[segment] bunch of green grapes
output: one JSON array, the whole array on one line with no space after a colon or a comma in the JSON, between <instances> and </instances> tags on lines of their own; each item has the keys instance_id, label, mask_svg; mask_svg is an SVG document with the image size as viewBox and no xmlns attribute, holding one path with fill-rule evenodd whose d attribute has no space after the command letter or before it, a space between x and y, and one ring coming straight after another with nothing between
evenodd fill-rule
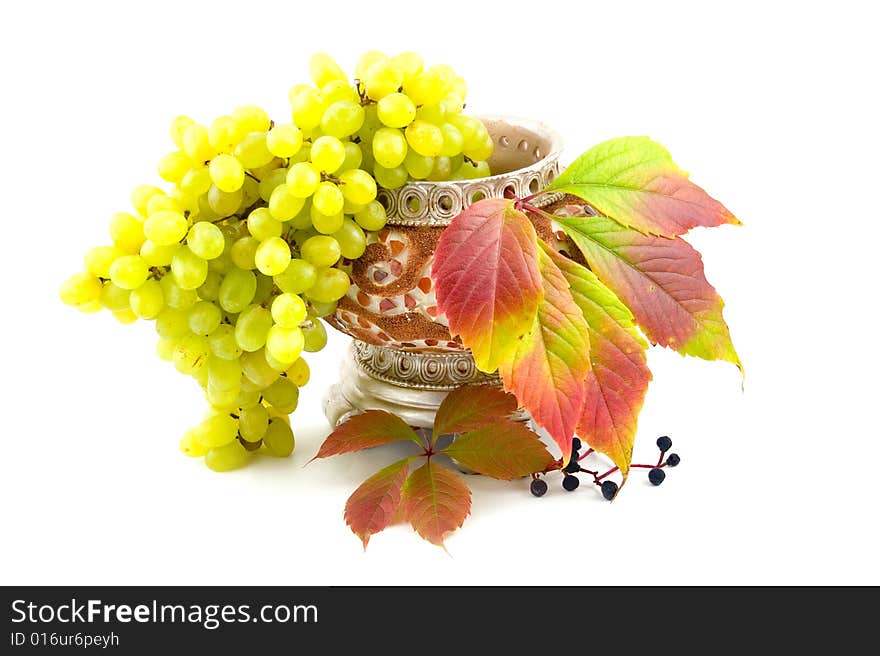
<instances>
[{"instance_id":1,"label":"bunch of green grapes","mask_svg":"<svg viewBox=\"0 0 880 656\"><path fill-rule=\"evenodd\" d=\"M256 452L287 457L296 444L288 417L298 405L299 388L309 380L309 369L301 353L320 351L328 340L321 318L332 313L351 285L343 264L364 254L368 232L381 229L387 220L384 207L376 200L379 187L394 189L411 180L467 179L490 175L487 161L494 145L481 121L462 113L467 86L447 65L426 68L414 52L391 57L372 50L358 60L353 86L330 56L319 52L309 62L313 85L298 85L290 91L292 122L275 124L261 108L247 104L204 125L184 115L173 120L170 130L175 149L160 160L157 171L169 188L145 185L134 188L131 199L134 211L116 214L110 222L111 244L94 247L86 254L84 270L70 277L60 288L61 300L87 313L107 308L122 324L141 319L155 321L159 356L200 383L210 406L204 420L182 437L181 448L188 456L201 457L216 472L244 466Z\"/></svg>"}]
</instances>

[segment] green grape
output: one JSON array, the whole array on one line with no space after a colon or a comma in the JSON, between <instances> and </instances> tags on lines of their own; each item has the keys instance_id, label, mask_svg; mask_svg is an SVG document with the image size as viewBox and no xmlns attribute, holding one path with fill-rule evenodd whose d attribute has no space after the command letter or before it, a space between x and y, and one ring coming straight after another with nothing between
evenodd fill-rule
<instances>
[{"instance_id":1,"label":"green grape","mask_svg":"<svg viewBox=\"0 0 880 656\"><path fill-rule=\"evenodd\" d=\"M188 312L188 324L190 331L197 335L208 336L212 334L220 325L223 318L221 309L214 303L207 301L199 301L192 306Z\"/></svg>"},{"instance_id":2,"label":"green grape","mask_svg":"<svg viewBox=\"0 0 880 656\"><path fill-rule=\"evenodd\" d=\"M235 389L235 394L233 400L238 397L242 373L241 363L237 360L220 358L215 356L210 356L207 363L208 371L208 380L210 384L221 390L226 390Z\"/></svg>"},{"instance_id":3,"label":"green grape","mask_svg":"<svg viewBox=\"0 0 880 656\"><path fill-rule=\"evenodd\" d=\"M404 94L395 92L382 97L377 106L377 115L379 120L386 126L390 128L404 128L416 118L416 106L409 97Z\"/></svg>"},{"instance_id":4,"label":"green grape","mask_svg":"<svg viewBox=\"0 0 880 656\"><path fill-rule=\"evenodd\" d=\"M122 288L110 282L104 284L100 294L99 303L106 309L112 312L125 310L130 308L130 290Z\"/></svg>"},{"instance_id":5,"label":"green grape","mask_svg":"<svg viewBox=\"0 0 880 656\"><path fill-rule=\"evenodd\" d=\"M188 229L187 219L179 212L165 210L149 215L141 227L146 238L159 246L167 246L179 242L186 236ZM138 246L138 251L143 243L143 239Z\"/></svg>"},{"instance_id":6,"label":"green grape","mask_svg":"<svg viewBox=\"0 0 880 656\"><path fill-rule=\"evenodd\" d=\"M342 256L348 259L357 259L365 252L366 246L366 237L362 229L353 219L344 218L342 227L331 236L338 242Z\"/></svg>"},{"instance_id":7,"label":"green grape","mask_svg":"<svg viewBox=\"0 0 880 656\"><path fill-rule=\"evenodd\" d=\"M320 320L315 319L311 322L312 326L306 326L302 328L304 339L304 351L309 352L318 352L327 344L327 334L325 328Z\"/></svg>"},{"instance_id":8,"label":"green grape","mask_svg":"<svg viewBox=\"0 0 880 656\"><path fill-rule=\"evenodd\" d=\"M276 360L283 363L292 363L299 357L303 349L304 343L303 333L299 327L286 327L279 325L274 325L269 329L266 339L266 353Z\"/></svg>"},{"instance_id":9,"label":"green grape","mask_svg":"<svg viewBox=\"0 0 880 656\"><path fill-rule=\"evenodd\" d=\"M209 345L212 354L217 357L228 360L237 360L242 354L242 350L235 341L234 328L228 324L220 324L208 337Z\"/></svg>"},{"instance_id":10,"label":"green grape","mask_svg":"<svg viewBox=\"0 0 880 656\"><path fill-rule=\"evenodd\" d=\"M275 418L270 422L266 431L263 437L263 444L270 455L278 457L287 457L292 453L295 448L295 440L294 435L289 425L281 419Z\"/></svg>"},{"instance_id":11,"label":"green grape","mask_svg":"<svg viewBox=\"0 0 880 656\"><path fill-rule=\"evenodd\" d=\"M308 363L302 358L298 358L285 372L286 377L300 388L307 384L310 378L310 369Z\"/></svg>"},{"instance_id":12,"label":"green grape","mask_svg":"<svg viewBox=\"0 0 880 656\"><path fill-rule=\"evenodd\" d=\"M314 265L303 259L293 258L285 271L273 277L274 283L283 293L299 294L310 288L314 283L317 276L317 272Z\"/></svg>"},{"instance_id":13,"label":"green grape","mask_svg":"<svg viewBox=\"0 0 880 656\"><path fill-rule=\"evenodd\" d=\"M218 447L232 442L237 438L239 421L227 414L216 414L206 419L194 428L192 434L194 439L201 444L208 447Z\"/></svg>"},{"instance_id":14,"label":"green grape","mask_svg":"<svg viewBox=\"0 0 880 656\"><path fill-rule=\"evenodd\" d=\"M434 163L434 158L424 156L411 149L407 153L406 157L404 161L404 165L410 177L414 179L421 180L427 178L433 169Z\"/></svg>"},{"instance_id":15,"label":"green grape","mask_svg":"<svg viewBox=\"0 0 880 656\"><path fill-rule=\"evenodd\" d=\"M454 157L462 152L464 144L464 139L459 130L452 123L442 123L440 129L443 140L439 155L447 157Z\"/></svg>"},{"instance_id":16,"label":"green grape","mask_svg":"<svg viewBox=\"0 0 880 656\"><path fill-rule=\"evenodd\" d=\"M484 161L480 161L473 164L469 162L464 162L457 170L453 176L453 179L475 179L485 177L492 175L488 162Z\"/></svg>"},{"instance_id":17,"label":"green grape","mask_svg":"<svg viewBox=\"0 0 880 656\"><path fill-rule=\"evenodd\" d=\"M198 197L206 193L209 189L212 183L211 171L209 167L198 167L191 169L184 175L179 184L180 190L189 196ZM148 206L148 212L153 207L152 202Z\"/></svg>"},{"instance_id":18,"label":"green grape","mask_svg":"<svg viewBox=\"0 0 880 656\"><path fill-rule=\"evenodd\" d=\"M172 260L174 255L180 246L177 242L169 245L159 245L150 240L145 240L140 250L140 255L149 266L154 267L160 267L169 266Z\"/></svg>"},{"instance_id":19,"label":"green grape","mask_svg":"<svg viewBox=\"0 0 880 656\"><path fill-rule=\"evenodd\" d=\"M372 201L362 210L354 215L355 220L362 229L372 231L377 231L381 229L385 226L387 219L385 208L379 201Z\"/></svg>"},{"instance_id":20,"label":"green grape","mask_svg":"<svg viewBox=\"0 0 880 656\"><path fill-rule=\"evenodd\" d=\"M129 302L131 309L139 318L146 319L153 319L157 317L164 308L164 293L159 282L152 279L148 279L140 286L132 291L129 297Z\"/></svg>"},{"instance_id":21,"label":"green grape","mask_svg":"<svg viewBox=\"0 0 880 656\"><path fill-rule=\"evenodd\" d=\"M225 472L241 468L249 462L252 456L250 452L246 449L236 440L222 446L209 449L204 458L205 465L214 472Z\"/></svg>"},{"instance_id":22,"label":"green grape","mask_svg":"<svg viewBox=\"0 0 880 656\"><path fill-rule=\"evenodd\" d=\"M269 419L268 410L263 406L258 404L242 409L240 413L239 424L239 433L243 439L249 442L259 442L263 437L268 427Z\"/></svg>"},{"instance_id":23,"label":"green grape","mask_svg":"<svg viewBox=\"0 0 880 656\"><path fill-rule=\"evenodd\" d=\"M256 275L257 283L254 298L251 304L256 304L268 306L270 297L273 295L274 287L273 277L262 275Z\"/></svg>"},{"instance_id":24,"label":"green grape","mask_svg":"<svg viewBox=\"0 0 880 656\"><path fill-rule=\"evenodd\" d=\"M297 386L286 377L280 377L264 390L263 394L264 400L274 407L277 410L285 414L289 414L295 411L298 404L299 390ZM291 362L295 361L295 357Z\"/></svg>"},{"instance_id":25,"label":"green grape","mask_svg":"<svg viewBox=\"0 0 880 656\"><path fill-rule=\"evenodd\" d=\"M402 131L398 129L384 127L377 130L372 141L372 152L376 162L378 164L385 168L392 169L400 165L404 160L407 153L407 140Z\"/></svg>"},{"instance_id":26,"label":"green grape","mask_svg":"<svg viewBox=\"0 0 880 656\"><path fill-rule=\"evenodd\" d=\"M359 101L359 98L355 91L350 87L346 81L342 80L333 80L322 86L320 89L321 96L325 107L330 105L338 101L344 100Z\"/></svg>"},{"instance_id":27,"label":"green grape","mask_svg":"<svg viewBox=\"0 0 880 656\"><path fill-rule=\"evenodd\" d=\"M194 123L184 131L183 140L183 150L193 163L207 162L218 153L216 149L210 144L207 127Z\"/></svg>"},{"instance_id":28,"label":"green grape","mask_svg":"<svg viewBox=\"0 0 880 656\"><path fill-rule=\"evenodd\" d=\"M233 264L241 269L248 270L256 269L255 256L260 243L257 239L248 235L240 238L233 243L230 254Z\"/></svg>"},{"instance_id":29,"label":"green grape","mask_svg":"<svg viewBox=\"0 0 880 656\"><path fill-rule=\"evenodd\" d=\"M286 180L287 185L291 194L299 198L306 198L310 196L314 193L321 181L320 173L312 163L300 162L291 166L287 175Z\"/></svg>"},{"instance_id":30,"label":"green grape","mask_svg":"<svg viewBox=\"0 0 880 656\"><path fill-rule=\"evenodd\" d=\"M357 102L353 100L340 100L333 103L325 110L321 119L321 128L324 134L340 138L346 137L357 132L363 124L365 115L363 107Z\"/></svg>"},{"instance_id":31,"label":"green grape","mask_svg":"<svg viewBox=\"0 0 880 656\"><path fill-rule=\"evenodd\" d=\"M216 301L219 296L219 290L222 280L222 276L217 272L209 269L205 282L197 289L197 293L200 299L208 301Z\"/></svg>"},{"instance_id":32,"label":"green grape","mask_svg":"<svg viewBox=\"0 0 880 656\"><path fill-rule=\"evenodd\" d=\"M186 153L182 151L174 151L163 156L160 160L158 166L158 174L165 180L172 183L176 183L180 181L193 164Z\"/></svg>"},{"instance_id":33,"label":"green grape","mask_svg":"<svg viewBox=\"0 0 880 656\"><path fill-rule=\"evenodd\" d=\"M130 197L133 206L141 217L146 217L147 213L146 208L149 201L153 196L160 195L165 195L164 191L152 185L140 185L133 190Z\"/></svg>"},{"instance_id":34,"label":"green grape","mask_svg":"<svg viewBox=\"0 0 880 656\"><path fill-rule=\"evenodd\" d=\"M377 130L384 126L378 117L378 108L377 104L368 104L364 109L364 121L357 133L358 137L367 147L372 140Z\"/></svg>"},{"instance_id":35,"label":"green grape","mask_svg":"<svg viewBox=\"0 0 880 656\"><path fill-rule=\"evenodd\" d=\"M266 361L269 366L274 370L280 373L282 373L289 367L289 363L283 362L279 360L272 356L268 349L264 349L263 352Z\"/></svg>"},{"instance_id":36,"label":"green grape","mask_svg":"<svg viewBox=\"0 0 880 656\"><path fill-rule=\"evenodd\" d=\"M344 216L341 210L337 213L332 215L327 215L319 212L313 204L310 210L310 214L311 222L315 230L322 234L331 234L339 230L343 222Z\"/></svg>"},{"instance_id":37,"label":"green grape","mask_svg":"<svg viewBox=\"0 0 880 656\"><path fill-rule=\"evenodd\" d=\"M254 169L267 165L274 157L267 144L267 136L265 132L251 132L245 136L242 140L236 147L234 152L243 167L249 169Z\"/></svg>"},{"instance_id":38,"label":"green grape","mask_svg":"<svg viewBox=\"0 0 880 656\"><path fill-rule=\"evenodd\" d=\"M181 338L189 332L188 320L188 316L187 312L173 308L167 307L160 312L156 319L155 328L160 337L164 339L176 340Z\"/></svg>"},{"instance_id":39,"label":"green grape","mask_svg":"<svg viewBox=\"0 0 880 656\"><path fill-rule=\"evenodd\" d=\"M248 175L244 180L241 191L242 191L242 199L240 207L244 208L249 207L255 203L260 199L259 188L259 182Z\"/></svg>"},{"instance_id":40,"label":"green grape","mask_svg":"<svg viewBox=\"0 0 880 656\"><path fill-rule=\"evenodd\" d=\"M166 275L160 280L166 305L172 308L185 310L190 308L199 300L197 292L193 289L184 289L179 286L174 279L174 276Z\"/></svg>"},{"instance_id":41,"label":"green grape","mask_svg":"<svg viewBox=\"0 0 880 656\"><path fill-rule=\"evenodd\" d=\"M207 197L210 208L216 213L218 217L226 217L235 213L241 205L243 197L242 188L232 192L225 192L219 189L216 185L212 185L208 192Z\"/></svg>"},{"instance_id":42,"label":"green grape","mask_svg":"<svg viewBox=\"0 0 880 656\"><path fill-rule=\"evenodd\" d=\"M368 96L375 100L380 100L390 94L397 92L403 83L404 76L402 70L397 67L395 63L387 59L378 61L368 68L361 80Z\"/></svg>"},{"instance_id":43,"label":"green grape","mask_svg":"<svg viewBox=\"0 0 880 656\"><path fill-rule=\"evenodd\" d=\"M447 112L444 103L438 103L440 104L429 105L425 105L418 108L416 118L423 121L436 125L440 125L447 121Z\"/></svg>"},{"instance_id":44,"label":"green grape","mask_svg":"<svg viewBox=\"0 0 880 656\"><path fill-rule=\"evenodd\" d=\"M268 332L273 324L270 311L258 305L251 305L240 314L236 322L235 329L236 342L244 351L251 352L257 351L265 345Z\"/></svg>"},{"instance_id":45,"label":"green grape","mask_svg":"<svg viewBox=\"0 0 880 656\"><path fill-rule=\"evenodd\" d=\"M274 218L268 208L257 208L252 211L248 217L247 222L248 230L252 236L262 242L273 237L280 237L283 229L281 222Z\"/></svg>"},{"instance_id":46,"label":"green grape","mask_svg":"<svg viewBox=\"0 0 880 656\"><path fill-rule=\"evenodd\" d=\"M194 290L201 286L206 280L208 272L208 266L207 261L194 253L189 246L183 245L177 251L172 259L171 270L175 281L180 288L186 290Z\"/></svg>"},{"instance_id":47,"label":"green grape","mask_svg":"<svg viewBox=\"0 0 880 656\"><path fill-rule=\"evenodd\" d=\"M317 279L314 284L308 291L309 298L320 302L327 303L336 301L344 296L350 287L350 280L347 274L339 269L328 267L318 269Z\"/></svg>"},{"instance_id":48,"label":"green grape","mask_svg":"<svg viewBox=\"0 0 880 656\"><path fill-rule=\"evenodd\" d=\"M167 362L171 362L173 357L173 352L176 345L176 340L169 338L160 338L157 343L156 350L157 355L163 360Z\"/></svg>"},{"instance_id":49,"label":"green grape","mask_svg":"<svg viewBox=\"0 0 880 656\"><path fill-rule=\"evenodd\" d=\"M242 409L248 408L261 403L262 399L261 393L262 387L257 386L245 376L242 379L239 394L236 401L236 405Z\"/></svg>"},{"instance_id":50,"label":"green grape","mask_svg":"<svg viewBox=\"0 0 880 656\"><path fill-rule=\"evenodd\" d=\"M307 230L312 228L312 223L311 219L312 207L311 199L306 199L302 208L299 213L288 222L290 228L292 228L294 232L302 230Z\"/></svg>"},{"instance_id":51,"label":"green grape","mask_svg":"<svg viewBox=\"0 0 880 656\"><path fill-rule=\"evenodd\" d=\"M148 216L157 212L165 210L182 213L181 206L179 202L174 198L163 195L156 195L149 200L147 204L147 212Z\"/></svg>"},{"instance_id":52,"label":"green grape","mask_svg":"<svg viewBox=\"0 0 880 656\"><path fill-rule=\"evenodd\" d=\"M185 433L180 442L180 450L187 456L193 458L201 457L207 454L209 448L198 442L194 435L194 430L192 429Z\"/></svg>"},{"instance_id":53,"label":"green grape","mask_svg":"<svg viewBox=\"0 0 880 656\"><path fill-rule=\"evenodd\" d=\"M464 148L463 151L466 156L475 161L488 160L494 151L494 142L490 134L486 131L482 136L482 140L479 144Z\"/></svg>"},{"instance_id":54,"label":"green grape","mask_svg":"<svg viewBox=\"0 0 880 656\"><path fill-rule=\"evenodd\" d=\"M266 145L270 153L277 157L288 158L296 154L302 146L303 141L303 137L299 128L292 124L277 125L270 129L266 137Z\"/></svg>"},{"instance_id":55,"label":"green grape","mask_svg":"<svg viewBox=\"0 0 880 656\"><path fill-rule=\"evenodd\" d=\"M173 143L179 148L183 147L184 134L189 127L195 124L195 121L190 117L185 115L181 115L172 120L169 131Z\"/></svg>"},{"instance_id":56,"label":"green grape","mask_svg":"<svg viewBox=\"0 0 880 656\"><path fill-rule=\"evenodd\" d=\"M101 297L102 291L102 284L98 277L88 272L81 272L72 275L66 280L62 284L59 291L59 296L64 303L71 306L78 306L96 301Z\"/></svg>"},{"instance_id":57,"label":"green grape","mask_svg":"<svg viewBox=\"0 0 880 656\"><path fill-rule=\"evenodd\" d=\"M253 105L244 105L235 109L231 114L234 119L242 125L242 129L246 132L266 132L269 128L271 124L271 120L265 111L260 107Z\"/></svg>"},{"instance_id":58,"label":"green grape","mask_svg":"<svg viewBox=\"0 0 880 656\"><path fill-rule=\"evenodd\" d=\"M313 142L310 154L311 162L318 169L327 173L332 173L338 170L342 165L345 160L346 154L345 147L341 141L335 137L329 136L323 136L318 138Z\"/></svg>"},{"instance_id":59,"label":"green grape","mask_svg":"<svg viewBox=\"0 0 880 656\"><path fill-rule=\"evenodd\" d=\"M133 323L137 320L137 316L128 308L122 310L116 311L112 313L113 317L118 321L123 324L129 324Z\"/></svg>"},{"instance_id":60,"label":"green grape","mask_svg":"<svg viewBox=\"0 0 880 656\"><path fill-rule=\"evenodd\" d=\"M340 174L339 177L341 188L341 192L346 200L359 205L366 205L375 199L377 194L377 189L375 179L367 172L360 169L350 169Z\"/></svg>"},{"instance_id":61,"label":"green grape","mask_svg":"<svg viewBox=\"0 0 880 656\"><path fill-rule=\"evenodd\" d=\"M100 312L103 308L104 309L99 300L93 300L73 306L78 310L83 313L88 314Z\"/></svg>"},{"instance_id":62,"label":"green grape","mask_svg":"<svg viewBox=\"0 0 880 656\"><path fill-rule=\"evenodd\" d=\"M273 191L269 201L268 209L272 217L281 222L288 221L297 215L303 207L305 202L303 197L297 194L293 185L287 184L279 184Z\"/></svg>"},{"instance_id":63,"label":"green grape","mask_svg":"<svg viewBox=\"0 0 880 656\"><path fill-rule=\"evenodd\" d=\"M196 255L204 260L211 260L217 258L222 254L225 247L225 239L223 233L217 226L212 223L204 221L201 221L194 224L190 229L187 236L187 244L190 250Z\"/></svg>"},{"instance_id":64,"label":"green grape","mask_svg":"<svg viewBox=\"0 0 880 656\"><path fill-rule=\"evenodd\" d=\"M439 103L449 90L448 84L444 84L443 76L439 74L435 66L428 69L412 77L404 83L404 93L409 96L417 106L426 105L433 105Z\"/></svg>"},{"instance_id":65,"label":"green grape","mask_svg":"<svg viewBox=\"0 0 880 656\"><path fill-rule=\"evenodd\" d=\"M327 181L319 184L312 199L312 208L319 213L326 215L334 215L342 212L344 201L344 197L342 192L333 182Z\"/></svg>"},{"instance_id":66,"label":"green grape","mask_svg":"<svg viewBox=\"0 0 880 656\"><path fill-rule=\"evenodd\" d=\"M138 255L126 255L116 259L110 267L110 279L114 284L123 289L131 290L136 288L143 284L149 275L149 268L146 262Z\"/></svg>"},{"instance_id":67,"label":"green grape","mask_svg":"<svg viewBox=\"0 0 880 656\"><path fill-rule=\"evenodd\" d=\"M206 365L210 353L210 349L206 338L201 336L190 333L185 335L178 340L172 357L172 361L176 369L180 372L187 375L193 375Z\"/></svg>"},{"instance_id":68,"label":"green grape","mask_svg":"<svg viewBox=\"0 0 880 656\"><path fill-rule=\"evenodd\" d=\"M292 112L292 117L295 124L302 130L312 130L321 124L323 113L323 104L322 99L318 91L312 88L306 87L291 95L290 99Z\"/></svg>"},{"instance_id":69,"label":"green grape","mask_svg":"<svg viewBox=\"0 0 880 656\"><path fill-rule=\"evenodd\" d=\"M279 168L274 170L262 179L258 184L258 190L261 199L267 202L270 200L272 192L280 185L285 183L288 169L284 168Z\"/></svg>"},{"instance_id":70,"label":"green grape","mask_svg":"<svg viewBox=\"0 0 880 656\"><path fill-rule=\"evenodd\" d=\"M145 224L129 213L117 213L112 218L110 224L110 236L116 247L128 254L137 254L145 238Z\"/></svg>"},{"instance_id":71,"label":"green grape","mask_svg":"<svg viewBox=\"0 0 880 656\"><path fill-rule=\"evenodd\" d=\"M310 298L308 306L308 312L310 316L322 318L332 314L336 311L338 303L335 301L327 303L318 302Z\"/></svg>"},{"instance_id":72,"label":"green grape","mask_svg":"<svg viewBox=\"0 0 880 656\"><path fill-rule=\"evenodd\" d=\"M126 253L116 246L111 246L103 245L92 248L85 254L84 261L85 270L95 276L103 278L109 278L109 270L114 261Z\"/></svg>"},{"instance_id":73,"label":"green grape","mask_svg":"<svg viewBox=\"0 0 880 656\"><path fill-rule=\"evenodd\" d=\"M211 181L223 192L231 193L241 188L244 181L244 169L240 161L233 155L224 153L218 155L211 160L209 167L209 173Z\"/></svg>"},{"instance_id":74,"label":"green grape","mask_svg":"<svg viewBox=\"0 0 880 656\"><path fill-rule=\"evenodd\" d=\"M363 80L368 70L376 63L387 60L388 56L383 52L374 50L365 53L357 60L355 71L355 77L360 80Z\"/></svg>"},{"instance_id":75,"label":"green grape","mask_svg":"<svg viewBox=\"0 0 880 656\"><path fill-rule=\"evenodd\" d=\"M416 120L409 125L405 131L406 140L410 147L418 153L427 157L435 157L440 155L444 145L443 134L440 128L436 125L420 120Z\"/></svg>"},{"instance_id":76,"label":"green grape","mask_svg":"<svg viewBox=\"0 0 880 656\"><path fill-rule=\"evenodd\" d=\"M264 389L270 385L280 376L280 373L271 367L266 360L264 352L260 350L254 352L244 353L241 358L242 369L244 376L261 389Z\"/></svg>"},{"instance_id":77,"label":"green grape","mask_svg":"<svg viewBox=\"0 0 880 656\"><path fill-rule=\"evenodd\" d=\"M374 176L379 186L388 189L394 189L398 188L407 182L408 178L407 169L403 166L398 166L395 168L387 168L377 163L374 168Z\"/></svg>"},{"instance_id":78,"label":"green grape","mask_svg":"<svg viewBox=\"0 0 880 656\"><path fill-rule=\"evenodd\" d=\"M281 237L275 236L261 242L256 250L255 257L256 268L266 276L273 276L281 273L285 271L291 260L291 254L289 245Z\"/></svg>"},{"instance_id":79,"label":"green grape","mask_svg":"<svg viewBox=\"0 0 880 656\"><path fill-rule=\"evenodd\" d=\"M315 267L330 267L338 261L341 255L341 250L338 242L333 237L322 235L318 235L307 239L302 245L301 250L302 258Z\"/></svg>"},{"instance_id":80,"label":"green grape","mask_svg":"<svg viewBox=\"0 0 880 656\"><path fill-rule=\"evenodd\" d=\"M234 268L226 274L221 284L218 300L223 310L230 313L238 313L245 309L251 302L256 291L256 278L252 271Z\"/></svg>"},{"instance_id":81,"label":"green grape","mask_svg":"<svg viewBox=\"0 0 880 656\"><path fill-rule=\"evenodd\" d=\"M347 79L343 71L331 56L323 52L318 52L311 56L309 63L309 71L312 79L316 86L321 87L330 82L336 80L346 81Z\"/></svg>"},{"instance_id":82,"label":"green grape","mask_svg":"<svg viewBox=\"0 0 880 656\"><path fill-rule=\"evenodd\" d=\"M210 145L219 152L230 153L243 135L242 125L231 116L225 115L219 117L212 122L208 129L208 140Z\"/></svg>"},{"instance_id":83,"label":"green grape","mask_svg":"<svg viewBox=\"0 0 880 656\"><path fill-rule=\"evenodd\" d=\"M226 408L231 411L238 410L237 401L239 390L234 388L230 389L221 389L209 383L204 387L206 398L210 405L216 408Z\"/></svg>"},{"instance_id":84,"label":"green grape","mask_svg":"<svg viewBox=\"0 0 880 656\"><path fill-rule=\"evenodd\" d=\"M391 62L402 72L404 80L404 84L423 71L424 63L422 57L414 52L405 52L391 57Z\"/></svg>"},{"instance_id":85,"label":"green grape","mask_svg":"<svg viewBox=\"0 0 880 656\"><path fill-rule=\"evenodd\" d=\"M282 293L275 298L271 306L271 312L273 320L278 325L289 328L296 327L306 319L307 313L307 309L305 303L299 295L288 293Z\"/></svg>"},{"instance_id":86,"label":"green grape","mask_svg":"<svg viewBox=\"0 0 880 656\"><path fill-rule=\"evenodd\" d=\"M344 145L345 156L342 163L337 170L344 171L359 168L363 160L363 156L361 148L358 144L347 140Z\"/></svg>"},{"instance_id":87,"label":"green grape","mask_svg":"<svg viewBox=\"0 0 880 656\"><path fill-rule=\"evenodd\" d=\"M434 166L431 173L427 179L430 181L441 181L448 180L451 176L454 169L451 158L440 156L434 158Z\"/></svg>"}]
</instances>

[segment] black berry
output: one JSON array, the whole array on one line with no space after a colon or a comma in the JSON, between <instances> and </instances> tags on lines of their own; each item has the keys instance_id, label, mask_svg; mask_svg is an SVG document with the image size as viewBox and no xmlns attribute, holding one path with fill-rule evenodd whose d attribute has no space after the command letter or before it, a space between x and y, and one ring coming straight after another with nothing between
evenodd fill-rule
<instances>
[{"instance_id":1,"label":"black berry","mask_svg":"<svg viewBox=\"0 0 880 656\"><path fill-rule=\"evenodd\" d=\"M615 496L618 490L618 486L616 482L608 480L609 481L604 481L601 485L601 490L603 497L607 500L611 501Z\"/></svg>"},{"instance_id":2,"label":"black berry","mask_svg":"<svg viewBox=\"0 0 880 656\"><path fill-rule=\"evenodd\" d=\"M679 455L675 453L671 453L667 458L667 464L672 467L679 465L681 460Z\"/></svg>"},{"instance_id":3,"label":"black berry","mask_svg":"<svg viewBox=\"0 0 880 656\"><path fill-rule=\"evenodd\" d=\"M572 443L572 449L575 451L579 451L582 447L582 443L581 441L578 437L574 437Z\"/></svg>"},{"instance_id":4,"label":"black berry","mask_svg":"<svg viewBox=\"0 0 880 656\"><path fill-rule=\"evenodd\" d=\"M568 491L572 491L576 489L579 485L580 481L576 476L570 475L566 475L563 480L562 485L564 489Z\"/></svg>"},{"instance_id":5,"label":"black berry","mask_svg":"<svg viewBox=\"0 0 880 656\"><path fill-rule=\"evenodd\" d=\"M656 486L660 485L665 479L665 473L662 469L658 468L654 468L649 471L648 479L651 483Z\"/></svg>"},{"instance_id":6,"label":"black berry","mask_svg":"<svg viewBox=\"0 0 880 656\"><path fill-rule=\"evenodd\" d=\"M531 481L530 489L531 493L537 497L541 497L547 492L548 486L545 480L541 479L535 479Z\"/></svg>"},{"instance_id":7,"label":"black berry","mask_svg":"<svg viewBox=\"0 0 880 656\"><path fill-rule=\"evenodd\" d=\"M567 473L576 473L580 471L580 466L576 458L573 457L566 467L562 470Z\"/></svg>"},{"instance_id":8,"label":"black berry","mask_svg":"<svg viewBox=\"0 0 880 656\"><path fill-rule=\"evenodd\" d=\"M672 446L672 440L667 436L662 436L657 439L657 446L661 452L665 452L669 450Z\"/></svg>"}]
</instances>

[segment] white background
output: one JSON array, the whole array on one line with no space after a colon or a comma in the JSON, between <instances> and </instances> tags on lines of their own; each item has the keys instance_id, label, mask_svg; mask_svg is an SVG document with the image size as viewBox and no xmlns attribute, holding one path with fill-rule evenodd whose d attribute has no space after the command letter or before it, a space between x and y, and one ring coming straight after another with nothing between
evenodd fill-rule
<instances>
[{"instance_id":1,"label":"white background","mask_svg":"<svg viewBox=\"0 0 880 656\"><path fill-rule=\"evenodd\" d=\"M717 3L649 2L422 3L260 2L18 2L5 6L0 38L2 218L3 449L0 453L0 584L655 584L880 583L877 528L880 472L877 332L878 182L877 19L863 2ZM219 476L177 452L178 438L205 408L198 387L155 356L153 325L120 326L108 315L82 315L57 301L58 283L79 267L86 248L107 241L107 223L137 183L156 181L155 161L171 147L166 126L180 112L204 121L250 101L287 121L287 88L307 79L307 60L314 50L328 50L350 71L360 51L419 49L429 62L448 62L469 81L469 110L543 119L565 136L567 159L611 136L648 134L668 147L678 163L745 222L690 236L704 256L708 276L727 302L725 314L747 371L744 392L736 368L652 349L649 361L655 375L641 419L636 461L655 459L654 438L668 432L684 462L655 490L638 471L615 504L604 503L590 486L565 494L556 477L544 499L530 497L526 484L472 478L473 516L447 541L448 555L400 524L374 537L366 554L341 519L347 494L391 456L381 451L304 465L328 432L319 406L347 340L339 335L312 361L314 376L294 417L298 448L290 460L261 459L246 470Z\"/></svg>"}]
</instances>

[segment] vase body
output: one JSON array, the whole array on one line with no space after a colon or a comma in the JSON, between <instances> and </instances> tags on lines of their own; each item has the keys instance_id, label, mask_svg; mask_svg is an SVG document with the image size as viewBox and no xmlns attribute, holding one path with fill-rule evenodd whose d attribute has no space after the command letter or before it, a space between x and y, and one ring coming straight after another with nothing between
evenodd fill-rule
<instances>
[{"instance_id":1,"label":"vase body","mask_svg":"<svg viewBox=\"0 0 880 656\"><path fill-rule=\"evenodd\" d=\"M482 179L442 182L412 182L396 190L379 189L378 200L385 206L388 217L386 228L368 235L368 247L362 257L347 265L352 284L347 295L339 301L336 312L326 319L332 326L355 339L344 359L339 382L331 388L325 401L325 414L333 426L353 413L371 409L383 409L396 413L414 426L430 428L437 408L449 391L466 384L501 384L496 375L478 371L469 351L449 331L445 316L438 309L431 275L435 248L444 228L468 205L484 198L523 197L545 188L558 174L560 141L554 132L540 123L504 117L481 117L496 145L489 167L497 174ZM553 233L540 235L552 241Z\"/></svg>"}]
</instances>

